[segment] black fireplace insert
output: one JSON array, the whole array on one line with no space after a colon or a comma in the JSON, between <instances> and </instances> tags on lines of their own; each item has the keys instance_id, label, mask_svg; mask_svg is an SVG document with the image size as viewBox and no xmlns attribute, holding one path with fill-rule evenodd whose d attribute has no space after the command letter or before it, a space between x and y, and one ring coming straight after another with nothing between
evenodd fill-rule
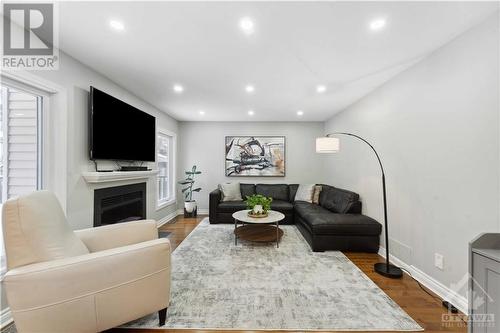
<instances>
[{"instance_id":1,"label":"black fireplace insert","mask_svg":"<svg viewBox=\"0 0 500 333\"><path fill-rule=\"evenodd\" d=\"M146 183L133 184L100 189L94 190L94 227L111 224L131 221L145 219L146 217Z\"/></svg>"}]
</instances>

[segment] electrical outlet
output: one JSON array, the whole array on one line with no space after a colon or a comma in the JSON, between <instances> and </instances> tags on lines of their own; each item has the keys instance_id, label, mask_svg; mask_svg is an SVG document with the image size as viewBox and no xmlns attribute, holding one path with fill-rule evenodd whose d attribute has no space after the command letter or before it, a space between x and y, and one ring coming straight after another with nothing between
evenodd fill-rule
<instances>
[{"instance_id":1,"label":"electrical outlet","mask_svg":"<svg viewBox=\"0 0 500 333\"><path fill-rule=\"evenodd\" d=\"M435 267L436 267L442 270L444 269L444 259L443 255L439 254L440 253L435 253L435 264L434 262Z\"/></svg>"}]
</instances>

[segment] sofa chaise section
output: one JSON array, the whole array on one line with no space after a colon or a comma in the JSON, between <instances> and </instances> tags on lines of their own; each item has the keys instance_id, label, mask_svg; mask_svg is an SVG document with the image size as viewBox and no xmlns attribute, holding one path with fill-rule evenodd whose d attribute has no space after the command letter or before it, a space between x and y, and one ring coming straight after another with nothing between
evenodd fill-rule
<instances>
[{"instance_id":1,"label":"sofa chaise section","mask_svg":"<svg viewBox=\"0 0 500 333\"><path fill-rule=\"evenodd\" d=\"M378 252L381 231L382 225L375 220L367 216L361 214L343 213L334 213L318 205L314 205L306 202L296 202L294 220L297 227L311 247L313 251L319 252L327 250L331 250L361 252L369 252L374 253Z\"/></svg>"}]
</instances>

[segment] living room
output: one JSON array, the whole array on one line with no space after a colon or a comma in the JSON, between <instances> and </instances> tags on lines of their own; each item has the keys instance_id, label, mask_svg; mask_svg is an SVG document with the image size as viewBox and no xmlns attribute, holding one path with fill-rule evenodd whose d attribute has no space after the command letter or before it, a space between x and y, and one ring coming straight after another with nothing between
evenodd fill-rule
<instances>
[{"instance_id":1,"label":"living room","mask_svg":"<svg viewBox=\"0 0 500 333\"><path fill-rule=\"evenodd\" d=\"M167 2L2 2L1 141L2 255L1 332L95 332L286 331L340 332L359 331L498 332L500 269L500 17L499 2Z\"/></svg>"}]
</instances>

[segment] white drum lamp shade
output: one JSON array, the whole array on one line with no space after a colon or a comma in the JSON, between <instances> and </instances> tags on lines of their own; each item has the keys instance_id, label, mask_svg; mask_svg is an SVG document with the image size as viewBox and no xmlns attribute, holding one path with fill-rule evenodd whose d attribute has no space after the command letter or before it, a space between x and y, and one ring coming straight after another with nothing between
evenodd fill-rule
<instances>
[{"instance_id":1,"label":"white drum lamp shade","mask_svg":"<svg viewBox=\"0 0 500 333\"><path fill-rule=\"evenodd\" d=\"M316 138L316 152L319 153L335 153L339 151L340 149L340 143L338 138L330 137L318 137L320 138Z\"/></svg>"}]
</instances>

